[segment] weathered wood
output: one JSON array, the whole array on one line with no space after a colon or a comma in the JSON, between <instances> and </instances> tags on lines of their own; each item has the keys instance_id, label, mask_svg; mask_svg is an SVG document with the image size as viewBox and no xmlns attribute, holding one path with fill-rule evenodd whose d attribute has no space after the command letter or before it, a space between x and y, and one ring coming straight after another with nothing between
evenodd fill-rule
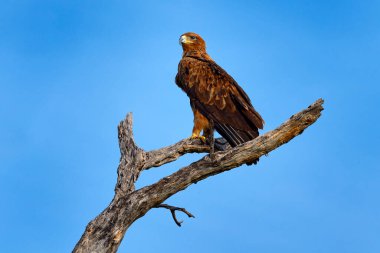
<instances>
[{"instance_id":1,"label":"weathered wood","mask_svg":"<svg viewBox=\"0 0 380 253\"><path fill-rule=\"evenodd\" d=\"M115 189L115 195L109 206L98 216L88 224L81 238L72 252L116 252L126 231L133 222L144 215L151 209L155 207L164 207L169 209L172 213L176 210L186 210L162 204L169 197L185 189L190 185L206 178L254 161L289 141L296 136L302 133L305 129L316 121L321 115L323 100L319 99L306 109L296 114L277 128L251 141L230 149L214 153L214 158L210 159L208 155L149 186L135 190L135 183L142 171L174 161L186 153L201 153L210 151L210 146L202 144L197 140L184 139L177 143L154 151L146 152L137 146L133 140L132 125L132 115L128 114L125 120L120 123L118 127L121 157L118 169L118 177ZM173 216L177 224L176 218Z\"/></svg>"}]
</instances>

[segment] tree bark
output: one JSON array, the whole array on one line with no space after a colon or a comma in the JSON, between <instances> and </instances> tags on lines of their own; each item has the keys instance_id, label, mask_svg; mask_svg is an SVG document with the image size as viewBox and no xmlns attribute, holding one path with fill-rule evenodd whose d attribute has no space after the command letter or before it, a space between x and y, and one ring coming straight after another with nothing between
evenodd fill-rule
<instances>
[{"instance_id":1,"label":"tree bark","mask_svg":"<svg viewBox=\"0 0 380 253\"><path fill-rule=\"evenodd\" d=\"M157 207L163 207L170 210L176 223L180 225L175 216L175 210L187 212L185 209L162 204L167 198L185 189L190 185L206 178L232 169L251 162L268 153L299 135L309 126L315 122L321 115L323 100L319 99L306 109L292 116L285 122L277 128L262 135L251 141L224 151L215 152L212 160L208 155L151 185L135 190L135 184L141 172L174 161L184 154L191 153L202 153L211 151L209 145L204 145L198 140L184 139L170 146L147 152L137 146L134 142L132 128L132 116L131 112L118 126L118 134L121 156L118 168L118 176L115 188L115 196L107 208L88 224L82 236L72 252L105 252L109 253L116 252L128 228L138 219L143 216L151 209ZM189 217L193 216L189 213Z\"/></svg>"}]
</instances>

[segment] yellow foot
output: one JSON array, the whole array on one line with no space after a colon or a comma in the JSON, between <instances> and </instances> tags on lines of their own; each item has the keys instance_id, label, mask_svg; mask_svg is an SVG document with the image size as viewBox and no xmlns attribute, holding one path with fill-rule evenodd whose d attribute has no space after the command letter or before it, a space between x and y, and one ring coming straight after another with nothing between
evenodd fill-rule
<instances>
[{"instance_id":1,"label":"yellow foot","mask_svg":"<svg viewBox=\"0 0 380 253\"><path fill-rule=\"evenodd\" d=\"M204 143L206 143L206 137L205 136L195 135L197 134L192 134L190 138L191 139L199 139Z\"/></svg>"}]
</instances>

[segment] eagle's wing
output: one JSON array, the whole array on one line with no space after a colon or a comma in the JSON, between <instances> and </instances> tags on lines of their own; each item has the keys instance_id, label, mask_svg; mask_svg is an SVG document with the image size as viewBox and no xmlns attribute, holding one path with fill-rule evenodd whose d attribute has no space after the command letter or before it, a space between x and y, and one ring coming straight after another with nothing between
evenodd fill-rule
<instances>
[{"instance_id":1,"label":"eagle's wing","mask_svg":"<svg viewBox=\"0 0 380 253\"><path fill-rule=\"evenodd\" d=\"M235 146L253 139L258 136L258 128L262 129L264 122L259 113L254 109L248 96L230 75L213 61L197 57L184 57L179 64L179 69L176 78L176 84L186 92L190 99L191 105L201 112L207 119L213 120L215 128L232 146Z\"/></svg>"}]
</instances>

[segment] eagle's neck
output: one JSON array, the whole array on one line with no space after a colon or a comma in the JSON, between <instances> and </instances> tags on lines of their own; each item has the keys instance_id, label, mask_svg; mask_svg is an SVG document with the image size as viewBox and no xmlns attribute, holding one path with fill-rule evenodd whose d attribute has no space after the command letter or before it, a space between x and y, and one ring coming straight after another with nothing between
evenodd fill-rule
<instances>
[{"instance_id":1,"label":"eagle's neck","mask_svg":"<svg viewBox=\"0 0 380 253\"><path fill-rule=\"evenodd\" d=\"M183 53L182 58L189 57L197 58L207 60L211 60L212 62L212 59L207 53L205 50L185 50L187 51L183 51Z\"/></svg>"}]
</instances>

